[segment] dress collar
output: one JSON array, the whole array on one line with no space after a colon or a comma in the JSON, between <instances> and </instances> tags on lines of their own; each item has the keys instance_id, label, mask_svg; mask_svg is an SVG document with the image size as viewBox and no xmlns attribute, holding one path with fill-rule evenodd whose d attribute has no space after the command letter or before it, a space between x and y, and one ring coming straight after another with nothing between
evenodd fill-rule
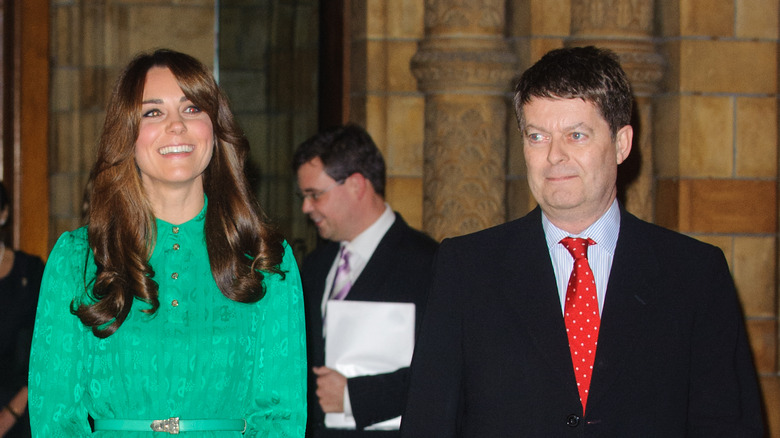
<instances>
[{"instance_id":1,"label":"dress collar","mask_svg":"<svg viewBox=\"0 0 780 438\"><path fill-rule=\"evenodd\" d=\"M173 224L158 218L156 218L156 223L159 235L165 230L170 230L175 233L182 232L187 233L202 230L205 219L208 203L208 198L204 194L204 204L202 209L195 217L181 224Z\"/></svg>"}]
</instances>

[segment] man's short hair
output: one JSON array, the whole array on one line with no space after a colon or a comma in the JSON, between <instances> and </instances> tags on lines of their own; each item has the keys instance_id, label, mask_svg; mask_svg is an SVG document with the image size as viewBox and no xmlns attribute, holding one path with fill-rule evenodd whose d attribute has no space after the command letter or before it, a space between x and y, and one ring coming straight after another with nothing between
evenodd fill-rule
<instances>
[{"instance_id":1,"label":"man's short hair","mask_svg":"<svg viewBox=\"0 0 780 438\"><path fill-rule=\"evenodd\" d=\"M371 183L375 192L384 198L386 173L385 163L381 153L372 139L365 129L355 124L349 124L327 130L315 135L304 142L298 147L293 157L293 169L296 173L301 166L315 158L320 158L326 174L336 181L341 181L355 173L359 173Z\"/></svg>"},{"instance_id":2,"label":"man's short hair","mask_svg":"<svg viewBox=\"0 0 780 438\"><path fill-rule=\"evenodd\" d=\"M617 55L610 50L590 46L555 49L547 53L536 63L523 73L515 89L514 104L519 128L522 132L526 126L522 107L534 98L572 99L577 98L593 104L608 123L613 139L619 129L631 123L633 97L628 77L620 65Z\"/></svg>"}]
</instances>

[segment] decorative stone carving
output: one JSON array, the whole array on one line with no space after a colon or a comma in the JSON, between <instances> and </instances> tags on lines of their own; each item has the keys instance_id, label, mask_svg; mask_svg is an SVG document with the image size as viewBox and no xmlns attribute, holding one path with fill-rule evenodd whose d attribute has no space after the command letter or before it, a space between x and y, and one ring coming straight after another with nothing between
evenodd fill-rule
<instances>
[{"instance_id":1,"label":"decorative stone carving","mask_svg":"<svg viewBox=\"0 0 780 438\"><path fill-rule=\"evenodd\" d=\"M614 35L627 36L631 35L652 36L654 1L650 0L571 0L571 34L576 35Z\"/></svg>"},{"instance_id":2,"label":"decorative stone carving","mask_svg":"<svg viewBox=\"0 0 780 438\"><path fill-rule=\"evenodd\" d=\"M426 107L426 142L424 162L424 202L423 221L425 229L438 239L445 237L464 234L498 224L505 220L504 192L505 178L505 136L503 130L506 117L506 103L499 99L486 99L474 102L471 96L440 96L428 100Z\"/></svg>"},{"instance_id":3,"label":"decorative stone carving","mask_svg":"<svg viewBox=\"0 0 780 438\"><path fill-rule=\"evenodd\" d=\"M412 71L418 81L418 87L426 96L425 122L423 228L436 239L470 233L505 221L505 181L507 94L516 71L516 59L503 36L505 19L504 0L426 0L425 7L426 34L411 62Z\"/></svg>"},{"instance_id":4,"label":"decorative stone carving","mask_svg":"<svg viewBox=\"0 0 780 438\"><path fill-rule=\"evenodd\" d=\"M447 33L486 34L500 35L503 31L505 20L505 0L425 0L425 18L426 36L434 36Z\"/></svg>"},{"instance_id":5,"label":"decorative stone carving","mask_svg":"<svg viewBox=\"0 0 780 438\"><path fill-rule=\"evenodd\" d=\"M422 41L411 62L412 71L418 81L419 90L429 93L461 91L479 91L495 95L505 93L515 72L516 58L509 50L508 44L502 39L470 40L430 39Z\"/></svg>"}]
</instances>

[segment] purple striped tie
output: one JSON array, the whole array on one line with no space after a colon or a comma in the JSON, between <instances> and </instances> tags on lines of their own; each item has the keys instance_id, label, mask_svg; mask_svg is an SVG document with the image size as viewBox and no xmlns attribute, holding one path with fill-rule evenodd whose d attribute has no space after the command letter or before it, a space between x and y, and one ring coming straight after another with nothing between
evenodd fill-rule
<instances>
[{"instance_id":1,"label":"purple striped tie","mask_svg":"<svg viewBox=\"0 0 780 438\"><path fill-rule=\"evenodd\" d=\"M350 254L346 247L342 247L340 260L334 280L333 287L331 294L333 300L343 300L348 293L352 285L352 283L349 278L350 271L349 258Z\"/></svg>"}]
</instances>

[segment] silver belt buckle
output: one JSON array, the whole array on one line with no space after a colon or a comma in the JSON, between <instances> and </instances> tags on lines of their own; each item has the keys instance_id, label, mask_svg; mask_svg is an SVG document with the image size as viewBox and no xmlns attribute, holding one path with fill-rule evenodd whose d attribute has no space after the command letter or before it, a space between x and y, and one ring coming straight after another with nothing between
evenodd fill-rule
<instances>
[{"instance_id":1,"label":"silver belt buckle","mask_svg":"<svg viewBox=\"0 0 780 438\"><path fill-rule=\"evenodd\" d=\"M179 417L172 417L167 419L161 420L154 420L151 425L151 429L156 432L165 432L171 434L179 434Z\"/></svg>"}]
</instances>

